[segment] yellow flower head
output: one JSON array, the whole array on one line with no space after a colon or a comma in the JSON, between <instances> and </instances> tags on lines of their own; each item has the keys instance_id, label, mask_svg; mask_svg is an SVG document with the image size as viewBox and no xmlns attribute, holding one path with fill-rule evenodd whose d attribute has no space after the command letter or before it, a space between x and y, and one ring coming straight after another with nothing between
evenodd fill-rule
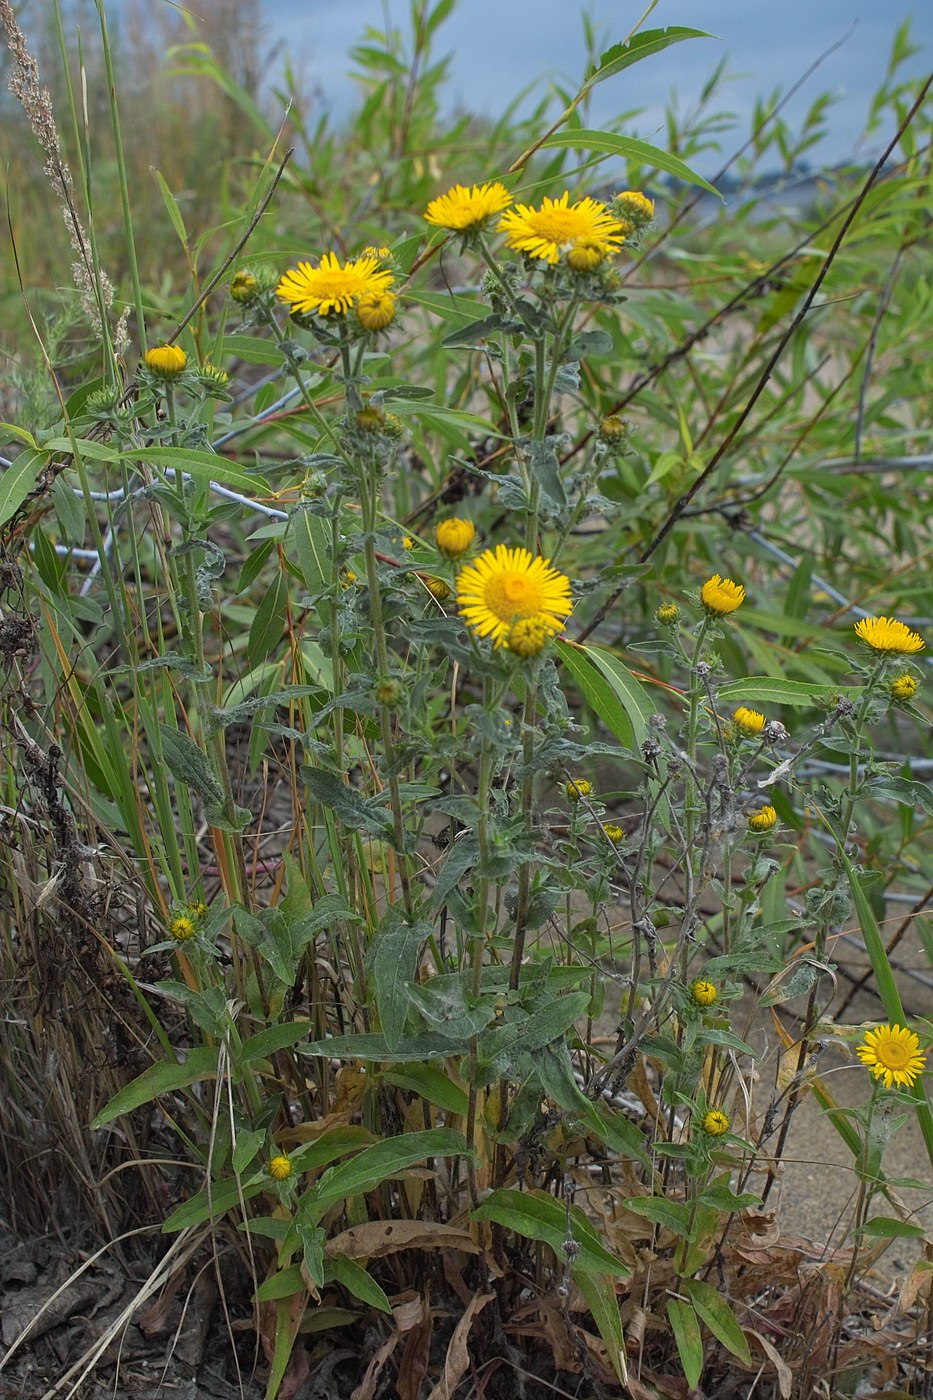
<instances>
[{"instance_id":1,"label":"yellow flower head","mask_svg":"<svg viewBox=\"0 0 933 1400\"><path fill-rule=\"evenodd\" d=\"M777 822L777 811L772 805L766 805L749 817L748 824L750 830L756 833L763 833L773 828Z\"/></svg>"},{"instance_id":2,"label":"yellow flower head","mask_svg":"<svg viewBox=\"0 0 933 1400\"><path fill-rule=\"evenodd\" d=\"M267 1169L271 1177L276 1181L283 1181L289 1178L293 1173L294 1168L288 1157L283 1155L276 1155L269 1161Z\"/></svg>"},{"instance_id":3,"label":"yellow flower head","mask_svg":"<svg viewBox=\"0 0 933 1400\"><path fill-rule=\"evenodd\" d=\"M569 580L565 575L550 567L548 560L533 556L525 549L498 545L495 550L486 550L461 571L457 579L457 599L461 614L468 626L480 637L491 637L495 647L503 646L514 623L533 617L553 635L559 633L572 609Z\"/></svg>"},{"instance_id":4,"label":"yellow flower head","mask_svg":"<svg viewBox=\"0 0 933 1400\"><path fill-rule=\"evenodd\" d=\"M706 1113L701 1121L701 1127L703 1132L710 1136L721 1136L728 1131L730 1124L727 1115L720 1110L711 1110Z\"/></svg>"},{"instance_id":5,"label":"yellow flower head","mask_svg":"<svg viewBox=\"0 0 933 1400\"><path fill-rule=\"evenodd\" d=\"M660 605L656 610L655 615L656 621L660 624L668 626L674 625L678 620L680 616L680 609L676 604L670 603Z\"/></svg>"},{"instance_id":6,"label":"yellow flower head","mask_svg":"<svg viewBox=\"0 0 933 1400\"><path fill-rule=\"evenodd\" d=\"M605 443L612 444L617 444L625 440L629 433L629 421L617 414L611 414L604 417L600 422L598 431L600 439Z\"/></svg>"},{"instance_id":7,"label":"yellow flower head","mask_svg":"<svg viewBox=\"0 0 933 1400\"><path fill-rule=\"evenodd\" d=\"M884 1079L885 1088L890 1089L893 1085L912 1087L917 1076L924 1071L926 1055L920 1053L918 1035L896 1024L881 1026L866 1033L865 1043L857 1047L857 1054L864 1065L869 1069L876 1079Z\"/></svg>"},{"instance_id":8,"label":"yellow flower head","mask_svg":"<svg viewBox=\"0 0 933 1400\"><path fill-rule=\"evenodd\" d=\"M594 271L605 258L605 246L597 241L584 239L577 242L569 249L566 255L566 261L573 270L582 273Z\"/></svg>"},{"instance_id":9,"label":"yellow flower head","mask_svg":"<svg viewBox=\"0 0 933 1400\"><path fill-rule=\"evenodd\" d=\"M194 937L196 930L194 920L186 915L178 915L170 921L169 932L172 938L180 942L185 942Z\"/></svg>"},{"instance_id":10,"label":"yellow flower head","mask_svg":"<svg viewBox=\"0 0 933 1400\"><path fill-rule=\"evenodd\" d=\"M459 518L450 518L438 523L435 532L435 542L439 550L448 557L452 559L458 558L469 550L476 536L476 529L471 521Z\"/></svg>"},{"instance_id":11,"label":"yellow flower head","mask_svg":"<svg viewBox=\"0 0 933 1400\"><path fill-rule=\"evenodd\" d=\"M614 844L624 840L624 830L616 824L610 823L604 823L602 829L608 839Z\"/></svg>"},{"instance_id":12,"label":"yellow flower head","mask_svg":"<svg viewBox=\"0 0 933 1400\"><path fill-rule=\"evenodd\" d=\"M198 900L189 901L186 907L188 913L191 918L197 920L202 919L208 914L208 907L205 902Z\"/></svg>"},{"instance_id":13,"label":"yellow flower head","mask_svg":"<svg viewBox=\"0 0 933 1400\"><path fill-rule=\"evenodd\" d=\"M405 535L402 539L402 545L404 549L409 551L414 548L414 541L411 536Z\"/></svg>"},{"instance_id":14,"label":"yellow flower head","mask_svg":"<svg viewBox=\"0 0 933 1400\"><path fill-rule=\"evenodd\" d=\"M737 609L746 598L744 587L716 573L703 584L700 592L701 600L709 613L717 615L728 615Z\"/></svg>"},{"instance_id":15,"label":"yellow flower head","mask_svg":"<svg viewBox=\"0 0 933 1400\"><path fill-rule=\"evenodd\" d=\"M500 182L490 182L482 185L467 187L456 185L445 194L430 201L424 215L425 220L431 224L452 232L464 232L477 229L493 216L506 208L512 201L512 196Z\"/></svg>"},{"instance_id":16,"label":"yellow flower head","mask_svg":"<svg viewBox=\"0 0 933 1400\"><path fill-rule=\"evenodd\" d=\"M612 203L622 218L630 222L634 230L641 232L654 220L655 208L654 202L642 193L635 191L622 191L614 197Z\"/></svg>"},{"instance_id":17,"label":"yellow flower head","mask_svg":"<svg viewBox=\"0 0 933 1400\"><path fill-rule=\"evenodd\" d=\"M367 433L377 433L381 431L385 422L385 416L377 407L367 406L357 411L355 418L356 427L361 431Z\"/></svg>"},{"instance_id":18,"label":"yellow flower head","mask_svg":"<svg viewBox=\"0 0 933 1400\"><path fill-rule=\"evenodd\" d=\"M390 291L374 291L363 295L356 304L356 317L363 329L373 332L378 332L387 328L395 318L397 309L397 299Z\"/></svg>"},{"instance_id":19,"label":"yellow flower head","mask_svg":"<svg viewBox=\"0 0 933 1400\"><path fill-rule=\"evenodd\" d=\"M881 617L861 619L855 623L855 630L860 639L875 651L897 654L909 654L918 652L924 649L925 644L922 638L905 624L893 618Z\"/></svg>"},{"instance_id":20,"label":"yellow flower head","mask_svg":"<svg viewBox=\"0 0 933 1400\"><path fill-rule=\"evenodd\" d=\"M449 585L443 580L435 576L423 576L423 584L434 599L442 603L450 597L452 591Z\"/></svg>"},{"instance_id":21,"label":"yellow flower head","mask_svg":"<svg viewBox=\"0 0 933 1400\"><path fill-rule=\"evenodd\" d=\"M763 714L747 707L741 706L733 713L733 721L735 728L739 730L741 734L748 736L754 736L761 733L765 726L767 720Z\"/></svg>"},{"instance_id":22,"label":"yellow flower head","mask_svg":"<svg viewBox=\"0 0 933 1400\"><path fill-rule=\"evenodd\" d=\"M905 672L894 679L889 686L891 697L898 701L906 701L912 699L916 694L919 687L918 682L915 677Z\"/></svg>"},{"instance_id":23,"label":"yellow flower head","mask_svg":"<svg viewBox=\"0 0 933 1400\"><path fill-rule=\"evenodd\" d=\"M526 659L537 655L546 645L553 634L547 621L541 621L536 615L519 621L509 629L506 640L507 647L515 654Z\"/></svg>"},{"instance_id":24,"label":"yellow flower head","mask_svg":"<svg viewBox=\"0 0 933 1400\"><path fill-rule=\"evenodd\" d=\"M565 794L570 801L575 803L590 795L592 790L591 785L586 779L573 779L565 785Z\"/></svg>"},{"instance_id":25,"label":"yellow flower head","mask_svg":"<svg viewBox=\"0 0 933 1400\"><path fill-rule=\"evenodd\" d=\"M187 355L180 347L173 345L166 345L152 348L146 352L145 363L153 374L159 378L166 380L173 380L177 378L185 371L187 364Z\"/></svg>"},{"instance_id":26,"label":"yellow flower head","mask_svg":"<svg viewBox=\"0 0 933 1400\"><path fill-rule=\"evenodd\" d=\"M235 274L229 285L230 297L239 304L248 305L258 297L261 289L258 279L251 273L244 271L240 271Z\"/></svg>"},{"instance_id":27,"label":"yellow flower head","mask_svg":"<svg viewBox=\"0 0 933 1400\"><path fill-rule=\"evenodd\" d=\"M710 980L698 979L691 986L691 997L696 1005L706 1007L715 1003L718 997L718 989Z\"/></svg>"},{"instance_id":28,"label":"yellow flower head","mask_svg":"<svg viewBox=\"0 0 933 1400\"><path fill-rule=\"evenodd\" d=\"M276 289L277 296L289 304L292 312L326 314L332 312L343 315L365 297L385 292L392 285L393 277L391 272L380 267L375 257L362 257L342 265L336 255L331 252L323 255L317 268L306 262L299 262L298 267L285 272Z\"/></svg>"},{"instance_id":29,"label":"yellow flower head","mask_svg":"<svg viewBox=\"0 0 933 1400\"><path fill-rule=\"evenodd\" d=\"M565 191L559 199L544 198L539 209L520 204L505 213L498 225L508 247L553 265L583 244L605 256L622 246L625 230L623 224L609 212L603 204L587 197L571 206L569 192Z\"/></svg>"}]
</instances>

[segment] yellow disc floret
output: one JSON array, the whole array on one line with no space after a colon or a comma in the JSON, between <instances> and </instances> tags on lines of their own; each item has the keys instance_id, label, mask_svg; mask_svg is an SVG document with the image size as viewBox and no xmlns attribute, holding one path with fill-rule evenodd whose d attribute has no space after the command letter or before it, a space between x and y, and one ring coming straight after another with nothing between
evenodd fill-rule
<instances>
[{"instance_id":1,"label":"yellow disc floret","mask_svg":"<svg viewBox=\"0 0 933 1400\"><path fill-rule=\"evenodd\" d=\"M356 305L356 317L363 329L373 332L378 332L387 328L395 318L397 309L397 298L389 291L378 291L368 293L361 297Z\"/></svg>"},{"instance_id":2,"label":"yellow disc floret","mask_svg":"<svg viewBox=\"0 0 933 1400\"><path fill-rule=\"evenodd\" d=\"M862 618L854 624L855 630L860 639L875 651L896 654L909 654L918 652L924 649L925 644L922 638L905 624L892 617Z\"/></svg>"},{"instance_id":3,"label":"yellow disc floret","mask_svg":"<svg viewBox=\"0 0 933 1400\"><path fill-rule=\"evenodd\" d=\"M718 990L714 983L705 979L698 979L691 986L691 997L696 1005L706 1007L715 1003L718 997Z\"/></svg>"},{"instance_id":4,"label":"yellow disc floret","mask_svg":"<svg viewBox=\"0 0 933 1400\"><path fill-rule=\"evenodd\" d=\"M898 701L906 701L911 699L916 695L919 685L915 677L908 673L902 673L891 682L889 689L892 698Z\"/></svg>"},{"instance_id":5,"label":"yellow disc floret","mask_svg":"<svg viewBox=\"0 0 933 1400\"><path fill-rule=\"evenodd\" d=\"M754 833L763 833L773 828L777 822L777 811L772 805L766 805L749 817L748 826Z\"/></svg>"},{"instance_id":6,"label":"yellow disc floret","mask_svg":"<svg viewBox=\"0 0 933 1400\"><path fill-rule=\"evenodd\" d=\"M457 599L461 615L469 627L480 637L490 637L496 647L505 646L510 629L518 622L533 617L553 635L559 633L572 609L569 578L550 566L548 560L532 556L528 550L500 545L494 550L487 550L461 571L457 579Z\"/></svg>"},{"instance_id":7,"label":"yellow disc floret","mask_svg":"<svg viewBox=\"0 0 933 1400\"><path fill-rule=\"evenodd\" d=\"M869 1069L876 1079L883 1079L886 1088L890 1089L893 1085L912 1087L918 1075L924 1071L926 1055L920 1053L918 1036L906 1028L895 1024L881 1026L866 1033L864 1043L857 1047L857 1053L863 1064Z\"/></svg>"},{"instance_id":8,"label":"yellow disc floret","mask_svg":"<svg viewBox=\"0 0 933 1400\"><path fill-rule=\"evenodd\" d=\"M169 923L169 932L172 938L179 942L186 942L195 936L196 929L194 920L186 915L178 915Z\"/></svg>"},{"instance_id":9,"label":"yellow disc floret","mask_svg":"<svg viewBox=\"0 0 933 1400\"><path fill-rule=\"evenodd\" d=\"M577 802L590 795L592 790L590 782L584 779L580 779L574 778L565 785L565 793L568 799L572 802Z\"/></svg>"},{"instance_id":10,"label":"yellow disc floret","mask_svg":"<svg viewBox=\"0 0 933 1400\"><path fill-rule=\"evenodd\" d=\"M294 1169L292 1164L288 1157L283 1155L276 1155L268 1163L268 1171L270 1176L276 1181L283 1181L289 1178L293 1173Z\"/></svg>"},{"instance_id":11,"label":"yellow disc floret","mask_svg":"<svg viewBox=\"0 0 933 1400\"><path fill-rule=\"evenodd\" d=\"M515 654L526 659L537 655L547 644L553 634L547 621L540 621L536 615L516 622L509 630L506 640L506 646Z\"/></svg>"}]
</instances>

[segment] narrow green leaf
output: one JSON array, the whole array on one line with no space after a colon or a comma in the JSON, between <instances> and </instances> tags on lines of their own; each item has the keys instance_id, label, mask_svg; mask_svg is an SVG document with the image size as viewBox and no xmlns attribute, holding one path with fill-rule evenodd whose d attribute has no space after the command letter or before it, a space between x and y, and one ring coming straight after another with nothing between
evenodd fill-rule
<instances>
[{"instance_id":1,"label":"narrow green leaf","mask_svg":"<svg viewBox=\"0 0 933 1400\"><path fill-rule=\"evenodd\" d=\"M877 1216L866 1222L861 1230L861 1234L872 1237L897 1238L923 1238L926 1233L922 1226L903 1221L894 1217L882 1216Z\"/></svg>"},{"instance_id":2,"label":"narrow green leaf","mask_svg":"<svg viewBox=\"0 0 933 1400\"><path fill-rule=\"evenodd\" d=\"M107 443L85 438L72 438L66 435L46 440L43 445L44 451L72 455L76 453L82 457L107 462L118 462L121 457L120 451Z\"/></svg>"},{"instance_id":3,"label":"narrow green leaf","mask_svg":"<svg viewBox=\"0 0 933 1400\"><path fill-rule=\"evenodd\" d=\"M587 657L585 648L570 642L557 640L554 644L556 654L569 673L591 707L623 747L633 749L635 742L635 732L627 711L610 684L591 660Z\"/></svg>"},{"instance_id":4,"label":"narrow green leaf","mask_svg":"<svg viewBox=\"0 0 933 1400\"><path fill-rule=\"evenodd\" d=\"M251 1130L238 1133L231 1159L233 1170L237 1176L241 1175L254 1159L266 1139L266 1132L262 1130Z\"/></svg>"},{"instance_id":5,"label":"narrow green leaf","mask_svg":"<svg viewBox=\"0 0 933 1400\"><path fill-rule=\"evenodd\" d=\"M688 1303L676 1298L668 1298L666 1306L681 1361L689 1388L694 1391L697 1387L703 1367L704 1356L700 1325L694 1308Z\"/></svg>"},{"instance_id":6,"label":"narrow green leaf","mask_svg":"<svg viewBox=\"0 0 933 1400\"><path fill-rule=\"evenodd\" d=\"M415 979L420 949L433 927L427 922L409 923L399 905L392 905L378 925L367 953L366 966L379 1014L380 1026L391 1051L401 1042L410 1007L407 984Z\"/></svg>"},{"instance_id":7,"label":"narrow green leaf","mask_svg":"<svg viewBox=\"0 0 933 1400\"><path fill-rule=\"evenodd\" d=\"M0 433L5 439L7 435L22 442L27 446L33 448L38 448L38 444L33 434L24 428L18 426L7 422L0 422Z\"/></svg>"},{"instance_id":8,"label":"narrow green leaf","mask_svg":"<svg viewBox=\"0 0 933 1400\"><path fill-rule=\"evenodd\" d=\"M469 1107L469 1098L466 1090L454 1083L446 1073L431 1065L422 1065L405 1072L397 1070L383 1074L384 1081L418 1095L429 1102L437 1105L449 1113L465 1117Z\"/></svg>"},{"instance_id":9,"label":"narrow green leaf","mask_svg":"<svg viewBox=\"0 0 933 1400\"><path fill-rule=\"evenodd\" d=\"M554 132L540 144L544 147L567 147L594 151L602 154L615 156L668 173L686 182L700 186L719 198L724 199L717 189L677 157L663 150L637 139L619 136L609 132L584 129Z\"/></svg>"},{"instance_id":10,"label":"narrow green leaf","mask_svg":"<svg viewBox=\"0 0 933 1400\"><path fill-rule=\"evenodd\" d=\"M120 454L121 459L141 461L187 473L203 483L214 481L249 492L257 491L265 493L271 489L268 483L256 472L248 472L234 465L223 457L209 451L185 448L154 447L149 446Z\"/></svg>"},{"instance_id":11,"label":"narrow green leaf","mask_svg":"<svg viewBox=\"0 0 933 1400\"><path fill-rule=\"evenodd\" d=\"M442 1128L406 1134L386 1139L364 1149L349 1161L328 1169L313 1188L306 1193L301 1202L299 1212L303 1220L318 1220L332 1204L370 1190L430 1157L443 1157L455 1155L471 1155L471 1149L462 1134Z\"/></svg>"},{"instance_id":12,"label":"narrow green leaf","mask_svg":"<svg viewBox=\"0 0 933 1400\"><path fill-rule=\"evenodd\" d=\"M187 233L181 213L176 200L160 171L156 169L152 171L159 188L167 211L174 230L183 247L187 247Z\"/></svg>"},{"instance_id":13,"label":"narrow green leaf","mask_svg":"<svg viewBox=\"0 0 933 1400\"><path fill-rule=\"evenodd\" d=\"M842 695L856 703L861 695L861 687L814 684L766 676L750 677L726 682L719 687L718 699L735 705L776 704L808 708L813 708L817 702Z\"/></svg>"},{"instance_id":14,"label":"narrow green leaf","mask_svg":"<svg viewBox=\"0 0 933 1400\"><path fill-rule=\"evenodd\" d=\"M0 479L0 526L13 516L33 489L47 459L46 452L29 448L17 455L10 467L6 468Z\"/></svg>"},{"instance_id":15,"label":"narrow green leaf","mask_svg":"<svg viewBox=\"0 0 933 1400\"><path fill-rule=\"evenodd\" d=\"M291 533L300 570L306 586L312 597L317 597L327 588L331 577L330 543L328 523L324 518L299 505L291 514Z\"/></svg>"},{"instance_id":16,"label":"narrow green leaf","mask_svg":"<svg viewBox=\"0 0 933 1400\"><path fill-rule=\"evenodd\" d=\"M565 1033L574 1021L586 1013L590 1000L589 992L579 991L560 997L516 1022L497 1025L480 1035L477 1048L478 1057L477 1082L486 1083L508 1074L510 1068L520 1056L539 1050Z\"/></svg>"},{"instance_id":17,"label":"narrow green leaf","mask_svg":"<svg viewBox=\"0 0 933 1400\"><path fill-rule=\"evenodd\" d=\"M291 1047L308 1034L310 1029L310 1022L301 1020L273 1025L255 1034L244 1041L237 1055L238 1066L244 1066L266 1057L280 1050Z\"/></svg>"},{"instance_id":18,"label":"narrow green leaf","mask_svg":"<svg viewBox=\"0 0 933 1400\"><path fill-rule=\"evenodd\" d=\"M504 1188L493 1191L472 1214L472 1219L493 1220L527 1238L547 1242L560 1260L567 1260L563 1244L568 1238L567 1210L563 1203L541 1191L525 1192ZM581 1247L572 1265L575 1274L584 1272L627 1277L631 1271L601 1244L594 1227L579 1207L570 1207L570 1237Z\"/></svg>"},{"instance_id":19,"label":"narrow green leaf","mask_svg":"<svg viewBox=\"0 0 933 1400\"><path fill-rule=\"evenodd\" d=\"M288 583L283 573L279 572L264 593L253 616L247 640L246 655L249 665L255 665L268 657L280 645L287 623Z\"/></svg>"},{"instance_id":20,"label":"narrow green leaf","mask_svg":"<svg viewBox=\"0 0 933 1400\"><path fill-rule=\"evenodd\" d=\"M691 1229L691 1211L687 1204L653 1196L629 1198L622 1202L626 1208L643 1217L672 1231L679 1236L692 1242L694 1236Z\"/></svg>"},{"instance_id":21,"label":"narrow green leaf","mask_svg":"<svg viewBox=\"0 0 933 1400\"><path fill-rule=\"evenodd\" d=\"M394 1064L443 1058L463 1052L467 1047L468 1039L457 1042L432 1032L427 1032L402 1041L391 1049L382 1033L366 1033L342 1036L298 1046L299 1053L335 1058L358 1059L389 1062Z\"/></svg>"},{"instance_id":22,"label":"narrow green leaf","mask_svg":"<svg viewBox=\"0 0 933 1400\"><path fill-rule=\"evenodd\" d=\"M361 1301L387 1314L391 1314L391 1305L384 1291L359 1263L342 1255L338 1255L329 1260L335 1280Z\"/></svg>"},{"instance_id":23,"label":"narrow green leaf","mask_svg":"<svg viewBox=\"0 0 933 1400\"><path fill-rule=\"evenodd\" d=\"M628 67L678 42L691 38L716 37L706 32L678 26L670 26L666 28L641 31L624 43L615 44L601 55L599 61L590 70L584 83L587 88L614 76Z\"/></svg>"},{"instance_id":24,"label":"narrow green leaf","mask_svg":"<svg viewBox=\"0 0 933 1400\"><path fill-rule=\"evenodd\" d=\"M302 1278L300 1266L296 1264L280 1270L263 1282L254 1294L255 1302L266 1302L294 1296L295 1294L307 1292L307 1286Z\"/></svg>"},{"instance_id":25,"label":"narrow green leaf","mask_svg":"<svg viewBox=\"0 0 933 1400\"><path fill-rule=\"evenodd\" d=\"M92 1121L90 1127L95 1130L117 1117L153 1100L162 1094L173 1092L199 1081L217 1076L218 1048L202 1046L191 1049L183 1063L159 1063L151 1066L114 1096Z\"/></svg>"},{"instance_id":26,"label":"narrow green leaf","mask_svg":"<svg viewBox=\"0 0 933 1400\"><path fill-rule=\"evenodd\" d=\"M626 711L633 726L635 743L639 749L648 735L650 718L659 709L648 693L627 667L613 654L598 646L586 646L582 649L601 671Z\"/></svg>"},{"instance_id":27,"label":"narrow green leaf","mask_svg":"<svg viewBox=\"0 0 933 1400\"><path fill-rule=\"evenodd\" d=\"M746 1365L751 1365L751 1357L748 1342L728 1302L716 1288L698 1279L689 1279L682 1282L683 1291L687 1293L697 1313L717 1339L734 1355Z\"/></svg>"},{"instance_id":28,"label":"narrow green leaf","mask_svg":"<svg viewBox=\"0 0 933 1400\"><path fill-rule=\"evenodd\" d=\"M621 1384L627 1387L628 1379L625 1344L617 1294L611 1276L583 1270L576 1273L576 1282L589 1308Z\"/></svg>"}]
</instances>

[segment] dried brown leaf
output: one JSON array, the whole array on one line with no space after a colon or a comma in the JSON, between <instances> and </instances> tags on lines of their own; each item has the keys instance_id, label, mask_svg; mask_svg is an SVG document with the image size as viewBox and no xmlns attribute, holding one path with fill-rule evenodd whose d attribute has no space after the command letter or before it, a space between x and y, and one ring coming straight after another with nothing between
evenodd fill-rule
<instances>
[{"instance_id":1,"label":"dried brown leaf","mask_svg":"<svg viewBox=\"0 0 933 1400\"><path fill-rule=\"evenodd\" d=\"M753 1338L762 1348L774 1367L782 1400L789 1400L793 1389L793 1374L791 1369L771 1342L758 1332L751 1328L745 1326L744 1331L746 1336Z\"/></svg>"},{"instance_id":2,"label":"dried brown leaf","mask_svg":"<svg viewBox=\"0 0 933 1400\"><path fill-rule=\"evenodd\" d=\"M473 1321L494 1297L492 1293L484 1294L477 1292L471 1300L463 1316L455 1329L447 1350L442 1378L429 1394L426 1400L451 1400L459 1384L469 1365L468 1340ZM364 1400L364 1397L353 1396L353 1400Z\"/></svg>"},{"instance_id":3,"label":"dried brown leaf","mask_svg":"<svg viewBox=\"0 0 933 1400\"><path fill-rule=\"evenodd\" d=\"M453 1249L475 1254L483 1252L470 1234L440 1223L411 1220L394 1221L373 1221L349 1228L327 1242L324 1253L329 1257L344 1256L351 1259L377 1258L408 1249Z\"/></svg>"}]
</instances>

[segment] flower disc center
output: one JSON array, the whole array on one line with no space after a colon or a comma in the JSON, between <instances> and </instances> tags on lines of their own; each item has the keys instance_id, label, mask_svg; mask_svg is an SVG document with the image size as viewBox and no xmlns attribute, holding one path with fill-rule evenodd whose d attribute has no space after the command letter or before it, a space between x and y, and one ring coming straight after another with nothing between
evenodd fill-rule
<instances>
[{"instance_id":1,"label":"flower disc center","mask_svg":"<svg viewBox=\"0 0 933 1400\"><path fill-rule=\"evenodd\" d=\"M517 618L525 618L542 610L543 602L541 588L524 574L513 572L504 572L487 583L485 594L485 602L490 611L501 621L510 622Z\"/></svg>"}]
</instances>

